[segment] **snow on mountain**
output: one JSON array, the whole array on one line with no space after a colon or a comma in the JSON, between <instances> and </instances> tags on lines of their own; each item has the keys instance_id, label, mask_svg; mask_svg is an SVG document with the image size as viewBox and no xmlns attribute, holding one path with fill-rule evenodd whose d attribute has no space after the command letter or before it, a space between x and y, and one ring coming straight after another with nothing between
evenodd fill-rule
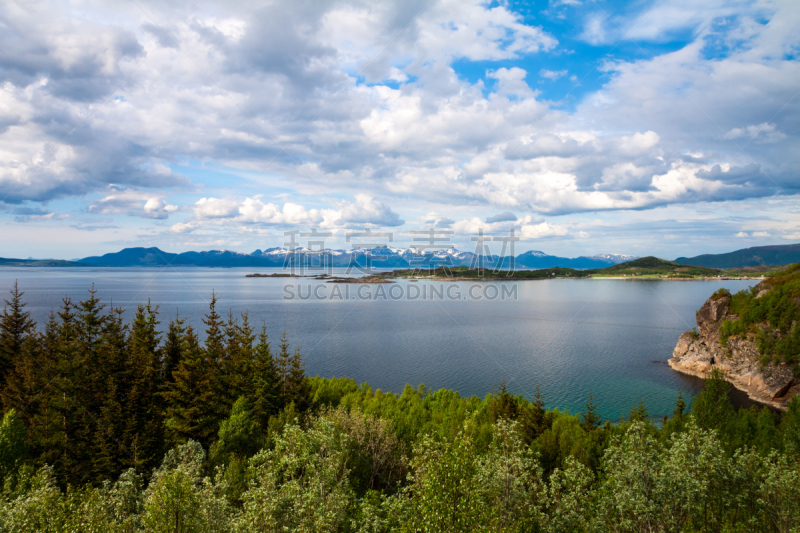
<instances>
[{"instance_id":1,"label":"snow on mountain","mask_svg":"<svg viewBox=\"0 0 800 533\"><path fill-rule=\"evenodd\" d=\"M638 258L638 256L622 254L607 253L605 254L599 254L589 257L592 259L600 259L612 261L619 263L634 260Z\"/></svg>"}]
</instances>

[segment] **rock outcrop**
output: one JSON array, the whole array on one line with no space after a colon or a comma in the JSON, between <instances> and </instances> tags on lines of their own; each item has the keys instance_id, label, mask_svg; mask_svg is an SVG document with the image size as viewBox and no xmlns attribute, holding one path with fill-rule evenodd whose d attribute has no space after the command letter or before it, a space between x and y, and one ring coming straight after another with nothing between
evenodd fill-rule
<instances>
[{"instance_id":1,"label":"rock outcrop","mask_svg":"<svg viewBox=\"0 0 800 533\"><path fill-rule=\"evenodd\" d=\"M754 335L750 333L745 339L734 336L729 337L725 347L720 340L720 328L725 319L735 320L737 315L729 314L731 295L715 295L708 299L697 313L697 332L686 332L681 335L668 363L674 370L707 379L715 368L722 371L726 379L739 389L745 392L753 399L780 409L786 409L786 403L792 396L800 391L800 384L795 378L791 368L785 365L771 363L765 366L760 363L761 356L755 342ZM759 286L759 298L769 290L769 285Z\"/></svg>"}]
</instances>

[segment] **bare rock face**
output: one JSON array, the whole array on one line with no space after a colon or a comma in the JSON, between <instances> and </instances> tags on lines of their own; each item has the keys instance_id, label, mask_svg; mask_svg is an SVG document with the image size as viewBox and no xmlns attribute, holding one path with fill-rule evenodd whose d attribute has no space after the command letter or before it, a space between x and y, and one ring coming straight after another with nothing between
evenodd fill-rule
<instances>
[{"instance_id":1,"label":"bare rock face","mask_svg":"<svg viewBox=\"0 0 800 533\"><path fill-rule=\"evenodd\" d=\"M697 326L698 333L688 332L681 334L673 352L673 356L668 362L669 366L677 371L707 379L715 368L723 372L726 379L739 389L745 391L752 399L785 410L787 401L798 389L792 370L783 364L762 365L760 361L761 357L752 334L744 338L733 336L728 338L727 347L722 345L719 333L720 327L725 319L735 320L737 316L729 313L731 298L728 294L709 298L697 313ZM759 287L759 297L769 288Z\"/></svg>"}]
</instances>

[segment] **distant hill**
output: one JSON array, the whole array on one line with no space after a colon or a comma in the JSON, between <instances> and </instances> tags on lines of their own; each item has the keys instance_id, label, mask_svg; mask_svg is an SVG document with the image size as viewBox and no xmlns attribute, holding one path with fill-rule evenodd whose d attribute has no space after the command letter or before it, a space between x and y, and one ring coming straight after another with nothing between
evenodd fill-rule
<instances>
[{"instance_id":1,"label":"distant hill","mask_svg":"<svg viewBox=\"0 0 800 533\"><path fill-rule=\"evenodd\" d=\"M766 265L783 265L800 262L800 243L796 244L754 247L723 254L706 254L690 258L682 257L675 259L676 263L722 269Z\"/></svg>"},{"instance_id":2,"label":"distant hill","mask_svg":"<svg viewBox=\"0 0 800 533\"><path fill-rule=\"evenodd\" d=\"M714 268L682 264L657 258L652 256L648 256L608 267L600 270L591 271L594 276L618 276L622 275L631 276L664 276L680 278L716 276L722 274L721 270Z\"/></svg>"}]
</instances>

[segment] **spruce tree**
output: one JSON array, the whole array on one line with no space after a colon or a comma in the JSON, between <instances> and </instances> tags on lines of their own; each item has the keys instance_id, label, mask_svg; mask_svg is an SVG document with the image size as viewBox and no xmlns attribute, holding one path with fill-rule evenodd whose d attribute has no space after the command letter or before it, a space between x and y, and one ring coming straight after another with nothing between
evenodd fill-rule
<instances>
[{"instance_id":1,"label":"spruce tree","mask_svg":"<svg viewBox=\"0 0 800 533\"><path fill-rule=\"evenodd\" d=\"M82 467L86 464L91 432L94 429L80 396L82 382L85 378L85 356L82 352L83 345L87 337L82 331L81 319L76 306L69 297L65 297L58 315L59 321L55 326L54 353L52 358L53 364L48 370L48 386L53 391L52 404L55 426L50 438L52 444L44 450L43 461L52 465L59 479L64 483L83 484L91 471Z\"/></svg>"},{"instance_id":2,"label":"spruce tree","mask_svg":"<svg viewBox=\"0 0 800 533\"><path fill-rule=\"evenodd\" d=\"M11 291L11 300L4 300L4 309L3 314L0 318L0 388L5 383L6 377L13 367L16 359L20 356L24 339L32 333L34 325L29 312L25 311L26 303L22 301L23 292L19 290L18 282L16 280Z\"/></svg>"},{"instance_id":3,"label":"spruce tree","mask_svg":"<svg viewBox=\"0 0 800 533\"><path fill-rule=\"evenodd\" d=\"M505 379L503 377L501 384L500 389L495 391L492 398L490 409L493 420L497 420L503 418L507 420L515 420L519 414L519 408L516 400L507 390Z\"/></svg>"},{"instance_id":4,"label":"spruce tree","mask_svg":"<svg viewBox=\"0 0 800 533\"><path fill-rule=\"evenodd\" d=\"M231 407L238 398L245 393L251 369L250 368L255 337L246 312L241 315L242 323L233 318L233 312L229 310L228 321L225 327L226 347L226 356L223 362L222 370L227 401Z\"/></svg>"},{"instance_id":5,"label":"spruce tree","mask_svg":"<svg viewBox=\"0 0 800 533\"><path fill-rule=\"evenodd\" d=\"M164 393L166 419L165 426L168 445L182 444L191 439L205 444L209 443L218 430L218 420L213 410L213 397L212 378L205 351L200 345L198 337L191 326L187 326L184 338L183 357L173 373L173 382L168 384Z\"/></svg>"},{"instance_id":6,"label":"spruce tree","mask_svg":"<svg viewBox=\"0 0 800 533\"><path fill-rule=\"evenodd\" d=\"M93 446L103 403L105 388L103 381L104 372L101 349L108 314L103 312L105 306L96 295L96 289L92 286L87 299L81 301L76 308L75 323L75 341L69 354L64 354L65 358L69 357L74 358L71 362L65 361L71 371L64 375L67 379L62 388L62 392L68 404L67 410L71 412L73 417L69 446L68 459L65 463L65 473L68 483L83 484L91 480L93 474L90 468L85 467L91 463L94 453Z\"/></svg>"},{"instance_id":7,"label":"spruce tree","mask_svg":"<svg viewBox=\"0 0 800 533\"><path fill-rule=\"evenodd\" d=\"M23 343L13 365L6 377L5 385L2 389L2 403L4 412L15 409L20 420L27 425L31 416L35 411L41 389L46 383L43 372L40 366L39 358L42 340L34 331L23 340Z\"/></svg>"},{"instance_id":8,"label":"spruce tree","mask_svg":"<svg viewBox=\"0 0 800 533\"><path fill-rule=\"evenodd\" d=\"M589 401L585 404L585 408L581 410L581 426L586 431L592 431L598 428L602 422L602 418L598 412L598 408L594 400L592 391L590 389Z\"/></svg>"},{"instance_id":9,"label":"spruce tree","mask_svg":"<svg viewBox=\"0 0 800 533\"><path fill-rule=\"evenodd\" d=\"M184 321L176 310L176 317L170 321L161 352L161 368L160 387L163 391L172 383L174 382L173 373L178 366L184 354L185 338L184 340L185 332Z\"/></svg>"},{"instance_id":10,"label":"spruce tree","mask_svg":"<svg viewBox=\"0 0 800 533\"><path fill-rule=\"evenodd\" d=\"M152 468L160 458L161 448L161 409L158 403L159 360L158 355L159 335L157 331L157 308L152 308L149 302L146 306L138 306L129 338L128 379L128 389L126 394L124 443L128 450L125 464L138 472Z\"/></svg>"},{"instance_id":11,"label":"spruce tree","mask_svg":"<svg viewBox=\"0 0 800 533\"><path fill-rule=\"evenodd\" d=\"M124 407L127 403L126 390L128 383L127 360L128 354L126 332L127 328L123 323L122 315L124 310L112 307L106 320L101 345L98 350L104 376L101 380L104 385L102 392L102 401L93 443L93 470L95 481L113 479L122 472L123 466L122 457L127 452L122 441L126 422Z\"/></svg>"},{"instance_id":12,"label":"spruce tree","mask_svg":"<svg viewBox=\"0 0 800 533\"><path fill-rule=\"evenodd\" d=\"M649 413L644 403L642 398L640 398L640 401L637 406L636 404L632 405L631 410L628 416L629 422L647 422L649 418Z\"/></svg>"},{"instance_id":13,"label":"spruce tree","mask_svg":"<svg viewBox=\"0 0 800 533\"><path fill-rule=\"evenodd\" d=\"M228 416L233 402L235 398L230 395L229 384L229 376L226 375L227 357L225 345L224 324L216 310L217 297L212 290L212 296L209 306L209 311L204 317L203 322L206 327L205 354L207 361L206 365L209 375L208 377L212 393L209 398L210 422L214 427L213 433L216 434L218 424Z\"/></svg>"},{"instance_id":14,"label":"spruce tree","mask_svg":"<svg viewBox=\"0 0 800 533\"><path fill-rule=\"evenodd\" d=\"M522 431L524 436L525 442L529 444L551 426L552 422L552 417L548 416L545 410L545 406L544 397L541 393L539 384L537 382L537 390L533 404L527 404L520 414Z\"/></svg>"},{"instance_id":15,"label":"spruce tree","mask_svg":"<svg viewBox=\"0 0 800 533\"><path fill-rule=\"evenodd\" d=\"M294 402L297 409L302 412L307 409L310 404L310 388L307 377L305 375L305 365L302 360L299 348L296 348L290 359L290 363L288 376L290 396L289 397L290 402Z\"/></svg>"},{"instance_id":16,"label":"spruce tree","mask_svg":"<svg viewBox=\"0 0 800 533\"><path fill-rule=\"evenodd\" d=\"M247 395L252 406L253 415L260 425L262 429L266 429L270 416L278 413L283 406L281 400L282 385L277 364L272 354L266 331L266 326L264 325L258 337L258 341L253 351L252 368L249 378Z\"/></svg>"},{"instance_id":17,"label":"spruce tree","mask_svg":"<svg viewBox=\"0 0 800 533\"><path fill-rule=\"evenodd\" d=\"M283 331L279 346L279 351L277 359L277 364L280 382L281 400L283 405L287 405L292 401L291 396L291 388L289 379L291 364L291 354L289 350L289 345L285 330Z\"/></svg>"},{"instance_id":18,"label":"spruce tree","mask_svg":"<svg viewBox=\"0 0 800 533\"><path fill-rule=\"evenodd\" d=\"M679 391L679 395L676 403L676 407L673 411L673 415L677 420L682 420L686 409L686 404L684 400L682 395L682 391Z\"/></svg>"},{"instance_id":19,"label":"spruce tree","mask_svg":"<svg viewBox=\"0 0 800 533\"><path fill-rule=\"evenodd\" d=\"M24 387L33 393L27 396L21 397L24 407L19 410L25 414L25 423L28 429L27 436L30 450L37 463L56 466L61 457L60 449L63 445L63 431L61 405L61 392L53 381L59 378L58 372L61 367L59 357L59 327L54 314L51 310L44 334L40 336L35 358L31 363L31 370L27 375Z\"/></svg>"}]
</instances>

